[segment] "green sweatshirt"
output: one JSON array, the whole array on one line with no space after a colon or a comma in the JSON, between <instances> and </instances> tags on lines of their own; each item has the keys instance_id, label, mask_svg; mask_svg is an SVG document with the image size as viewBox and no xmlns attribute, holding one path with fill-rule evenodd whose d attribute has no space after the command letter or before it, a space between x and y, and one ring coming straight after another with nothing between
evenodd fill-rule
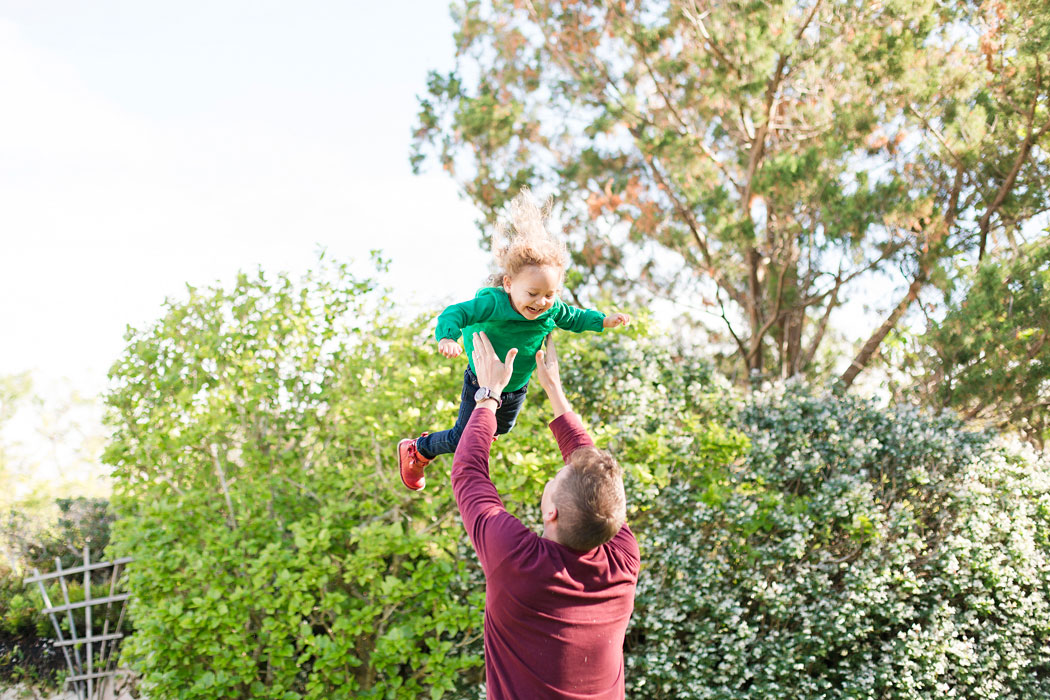
<instances>
[{"instance_id":1,"label":"green sweatshirt","mask_svg":"<svg viewBox=\"0 0 1050 700\"><path fill-rule=\"evenodd\" d=\"M580 309L556 300L551 308L534 320L527 319L514 309L506 292L500 287L486 287L478 291L474 299L447 307L438 318L436 336L437 341L447 338L457 341L462 333L470 367L474 369L472 355L473 346L472 333L485 331L499 359L504 359L511 348L518 348L512 376L504 391L515 391L526 385L536 367L535 356L547 334L557 328L579 333L588 330L602 333L605 314L597 311Z\"/></svg>"}]
</instances>

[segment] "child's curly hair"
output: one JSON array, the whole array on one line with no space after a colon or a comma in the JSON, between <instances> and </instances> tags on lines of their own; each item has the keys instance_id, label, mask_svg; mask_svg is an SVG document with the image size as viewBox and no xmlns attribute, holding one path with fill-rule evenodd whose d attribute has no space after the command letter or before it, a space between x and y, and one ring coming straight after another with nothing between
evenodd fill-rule
<instances>
[{"instance_id":1,"label":"child's curly hair","mask_svg":"<svg viewBox=\"0 0 1050 700\"><path fill-rule=\"evenodd\" d=\"M545 224L550 215L553 202L552 198L548 198L542 207L537 206L529 189L524 186L518 195L510 202L509 221L500 221L495 228L492 238L492 252L500 271L492 275L489 280L490 286L502 286L503 276L513 276L527 266L550 266L564 271L568 264L568 252L566 244L548 231Z\"/></svg>"}]
</instances>

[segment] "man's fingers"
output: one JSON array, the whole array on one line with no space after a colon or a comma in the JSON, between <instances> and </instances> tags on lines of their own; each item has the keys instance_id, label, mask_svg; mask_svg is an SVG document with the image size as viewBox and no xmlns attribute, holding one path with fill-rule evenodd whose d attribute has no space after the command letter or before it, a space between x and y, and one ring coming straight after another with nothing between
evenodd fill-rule
<instances>
[{"instance_id":1,"label":"man's fingers","mask_svg":"<svg viewBox=\"0 0 1050 700\"><path fill-rule=\"evenodd\" d=\"M488 353L493 352L491 344L486 335L483 331L474 333L474 344L476 348L479 348L482 353Z\"/></svg>"}]
</instances>

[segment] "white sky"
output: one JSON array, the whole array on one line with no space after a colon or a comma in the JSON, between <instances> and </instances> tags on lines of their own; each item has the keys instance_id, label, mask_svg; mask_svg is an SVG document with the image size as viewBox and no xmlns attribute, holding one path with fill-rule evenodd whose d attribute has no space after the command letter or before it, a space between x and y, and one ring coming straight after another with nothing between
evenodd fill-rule
<instances>
[{"instance_id":1,"label":"white sky","mask_svg":"<svg viewBox=\"0 0 1050 700\"><path fill-rule=\"evenodd\" d=\"M367 261L369 249L380 248L393 262L389 283L404 303L439 305L471 296L488 272L488 256L479 250L474 207L458 198L453 182L441 172L413 177L408 164L411 130L428 69L451 69L454 49L447 3L435 0L389 2L186 0L180 2L0 0L0 351L0 375L32 371L35 392L64 405L73 390L92 397L104 388L106 371L122 350L125 325L142 326L159 317L164 298L184 296L186 285L228 284L239 270L301 271L313 264L322 245L333 258ZM21 413L2 438L34 472L25 479L90 479L91 462L73 456L80 444L55 445L41 439L41 409ZM96 407L80 405L72 413L89 432L100 431Z\"/></svg>"},{"instance_id":2,"label":"white sky","mask_svg":"<svg viewBox=\"0 0 1050 700\"><path fill-rule=\"evenodd\" d=\"M471 295L487 272L488 257L478 249L473 207L458 198L452 181L441 173L413 177L407 162L417 94L423 93L427 69L452 67L452 25L444 2L261 2L257 0L156 2L0 1L0 296L0 374L32 370L40 381L66 376L89 391L101 389L107 367L120 353L125 324L142 325L158 317L165 296L182 296L186 284L229 283L238 269L301 270L314 263L319 245L338 258L366 260L370 248L381 248L394 263L391 281L402 298L437 304Z\"/></svg>"}]
</instances>

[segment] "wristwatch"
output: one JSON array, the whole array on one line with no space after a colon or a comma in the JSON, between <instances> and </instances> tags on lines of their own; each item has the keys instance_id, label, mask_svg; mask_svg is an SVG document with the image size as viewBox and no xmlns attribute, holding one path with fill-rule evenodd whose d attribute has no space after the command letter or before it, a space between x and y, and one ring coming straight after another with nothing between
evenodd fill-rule
<instances>
[{"instance_id":1,"label":"wristwatch","mask_svg":"<svg viewBox=\"0 0 1050 700\"><path fill-rule=\"evenodd\" d=\"M502 402L500 394L487 387L482 387L477 390L474 396L475 403L479 403L483 400L487 399L491 399L495 400L497 404L497 408L501 408Z\"/></svg>"}]
</instances>

